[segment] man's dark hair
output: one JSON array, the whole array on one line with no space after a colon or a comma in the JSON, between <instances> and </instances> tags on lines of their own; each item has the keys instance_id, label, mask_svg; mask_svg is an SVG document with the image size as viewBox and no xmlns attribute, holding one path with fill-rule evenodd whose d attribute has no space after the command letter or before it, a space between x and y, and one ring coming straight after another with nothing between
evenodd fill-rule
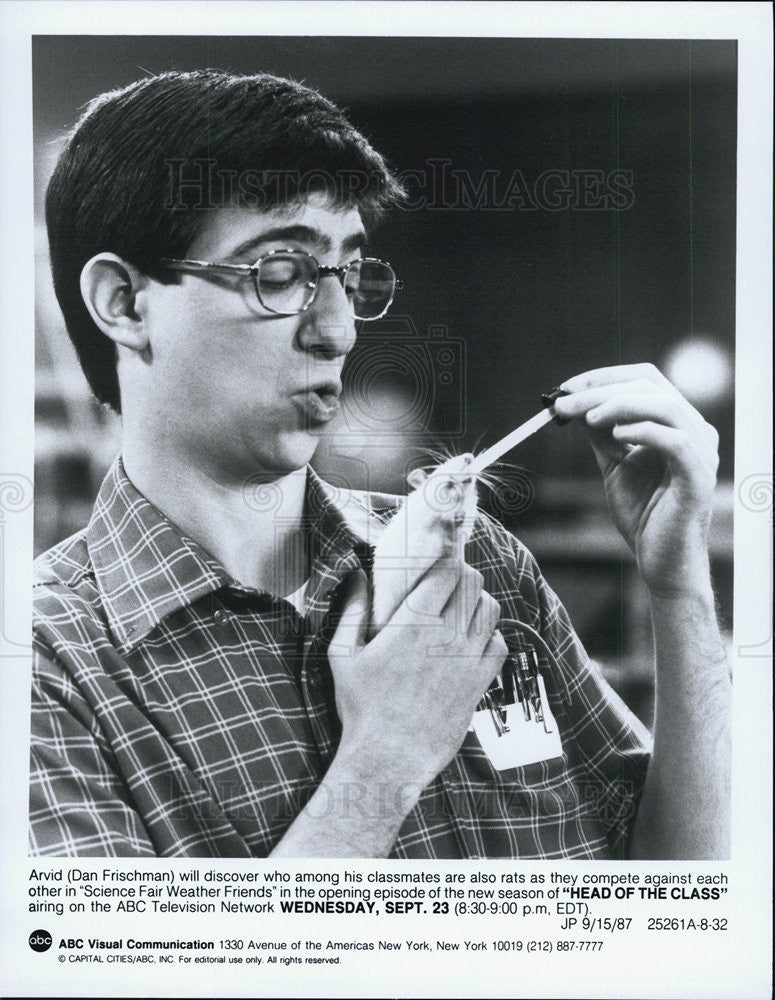
<instances>
[{"instance_id":1,"label":"man's dark hair","mask_svg":"<svg viewBox=\"0 0 775 1000\"><path fill-rule=\"evenodd\" d=\"M179 280L158 266L160 257L183 258L207 218L207 209L237 205L268 208L294 204L311 193L326 192L337 204L357 206L367 227L403 193L382 158L336 106L315 91L289 80L266 74L239 76L216 70L162 73L93 99L75 127L51 177L46 198L46 218L55 291L88 383L98 399L120 412L115 345L93 322L80 295L80 273L87 260L101 252L113 252L159 281Z\"/></svg>"}]
</instances>

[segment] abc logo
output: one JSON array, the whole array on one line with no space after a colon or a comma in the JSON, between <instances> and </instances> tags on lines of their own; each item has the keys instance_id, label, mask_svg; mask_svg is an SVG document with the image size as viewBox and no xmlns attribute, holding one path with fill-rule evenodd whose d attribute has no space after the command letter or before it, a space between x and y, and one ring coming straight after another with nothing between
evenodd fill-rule
<instances>
[{"instance_id":1,"label":"abc logo","mask_svg":"<svg viewBox=\"0 0 775 1000\"><path fill-rule=\"evenodd\" d=\"M29 939L29 945L34 951L42 953L48 950L52 944L52 938L50 932L46 930L41 929L31 932Z\"/></svg>"}]
</instances>

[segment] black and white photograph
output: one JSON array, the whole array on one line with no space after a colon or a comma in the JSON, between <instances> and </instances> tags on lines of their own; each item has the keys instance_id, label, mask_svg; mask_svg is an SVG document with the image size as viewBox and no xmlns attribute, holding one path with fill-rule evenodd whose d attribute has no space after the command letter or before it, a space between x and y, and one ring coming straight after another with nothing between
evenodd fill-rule
<instances>
[{"instance_id":1,"label":"black and white photograph","mask_svg":"<svg viewBox=\"0 0 775 1000\"><path fill-rule=\"evenodd\" d=\"M30 881L29 944L75 963L66 896L111 914L86 949L203 950L208 934L237 962L224 908L263 914L273 947L354 963L352 934L387 945L378 914L406 914L420 950L443 951L464 926L484 951L536 952L593 951L616 927L671 950L685 942L650 931L692 931L700 955L712 954L734 923L722 906L740 850L741 800L753 792L734 765L750 746L738 724L772 640L761 617L740 617L751 592L770 585L749 563L743 532L771 533L772 478L761 449L769 417L751 421L751 339L739 253L750 223L749 168L740 153L746 58L737 37L717 31L580 31L434 32L431 17L515 5L399 3L407 22L377 34L363 16L394 5L334 4L330 31L262 28L260 2L240 32L216 28L218 4L170 4L192 14L192 28L112 27L29 33L29 314L14 332L26 345L35 423L28 471L2 484L3 658L26 660L25 745L13 749L27 804L20 864ZM317 961L289 955L281 995L348 995L362 980L292 980L288 963ZM322 914L364 914L340 945L310 921ZM30 609L26 635L5 596L10 565L23 567L13 586ZM151 914L107 928L123 891ZM159 918L161 893L183 897L179 929ZM11 539L15 504L28 515L25 556ZM579 991L531 980L532 995L621 995ZM639 996L665 996L672 958ZM612 9L622 5L542 5L543 13ZM714 986L680 996L732 996L722 974ZM476 929L475 915L500 922L497 940ZM289 913L309 915L296 934L280 930ZM769 335L761 335L760 371L769 369ZM464 977L459 995L491 995Z\"/></svg>"},{"instance_id":2,"label":"black and white photograph","mask_svg":"<svg viewBox=\"0 0 775 1000\"><path fill-rule=\"evenodd\" d=\"M481 39L233 39L43 37L33 40L34 105L41 207L37 397L35 621L30 829L33 855L484 858L727 858L729 852L731 684L725 637L731 624L736 88L735 42ZM91 71L63 86L64 68L80 62Z\"/></svg>"}]
</instances>

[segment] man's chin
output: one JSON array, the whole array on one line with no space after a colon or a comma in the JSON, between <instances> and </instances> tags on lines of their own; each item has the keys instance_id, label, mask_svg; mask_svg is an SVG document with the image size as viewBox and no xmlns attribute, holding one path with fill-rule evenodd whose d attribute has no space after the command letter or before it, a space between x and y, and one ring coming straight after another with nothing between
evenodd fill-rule
<instances>
[{"instance_id":1,"label":"man's chin","mask_svg":"<svg viewBox=\"0 0 775 1000\"><path fill-rule=\"evenodd\" d=\"M258 457L257 467L254 472L259 475L264 474L269 478L280 478L303 469L309 464L318 448L322 434L322 430L316 433L311 431L290 435L268 454L265 452Z\"/></svg>"}]
</instances>

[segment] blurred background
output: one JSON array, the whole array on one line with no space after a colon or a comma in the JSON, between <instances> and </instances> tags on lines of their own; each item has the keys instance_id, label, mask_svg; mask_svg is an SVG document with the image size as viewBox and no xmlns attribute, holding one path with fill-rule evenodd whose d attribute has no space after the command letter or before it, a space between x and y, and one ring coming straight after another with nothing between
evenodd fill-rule
<instances>
[{"instance_id":1,"label":"blurred background","mask_svg":"<svg viewBox=\"0 0 775 1000\"><path fill-rule=\"evenodd\" d=\"M268 71L303 81L348 109L351 118L403 178L410 201L381 224L368 253L390 260L405 285L386 319L364 326L348 366L343 417L318 449L315 465L334 484L403 492L406 473L435 450L450 453L487 447L538 410L541 393L574 374L607 364L655 362L721 432L721 468L712 538L713 571L723 620L731 628L736 136L736 44L730 41L572 40L434 38L39 36L33 40L37 247L36 554L86 524L102 476L119 448L118 421L91 399L62 322L51 285L43 211L45 188L64 136L89 98L153 72L210 66L240 72ZM533 550L549 581L562 597L588 650L620 693L649 723L653 682L647 600L629 555L606 514L596 464L578 430L551 425L513 452L494 489L484 491L480 501Z\"/></svg>"}]
</instances>

